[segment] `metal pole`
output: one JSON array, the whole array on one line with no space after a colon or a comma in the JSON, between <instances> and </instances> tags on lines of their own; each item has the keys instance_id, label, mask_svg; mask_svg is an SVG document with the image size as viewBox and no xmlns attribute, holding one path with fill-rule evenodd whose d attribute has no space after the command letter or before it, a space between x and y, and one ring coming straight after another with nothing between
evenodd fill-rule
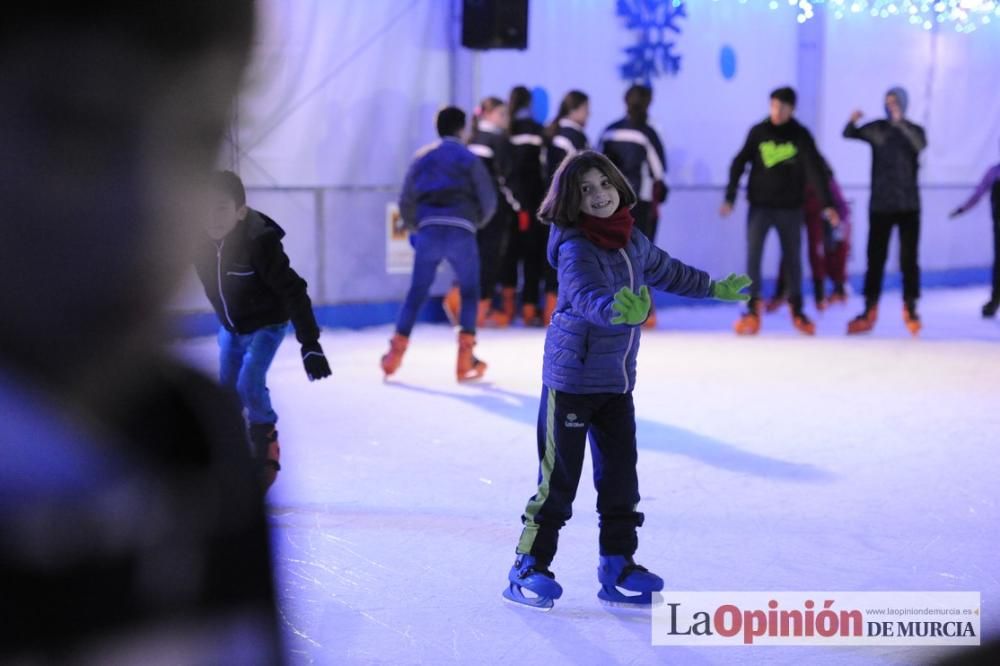
<instances>
[{"instance_id":1,"label":"metal pole","mask_svg":"<svg viewBox=\"0 0 1000 666\"><path fill-rule=\"evenodd\" d=\"M314 193L315 219L315 236L316 270L317 274L315 296L319 304L327 304L326 273L326 254L325 191L321 188L315 188Z\"/></svg>"}]
</instances>

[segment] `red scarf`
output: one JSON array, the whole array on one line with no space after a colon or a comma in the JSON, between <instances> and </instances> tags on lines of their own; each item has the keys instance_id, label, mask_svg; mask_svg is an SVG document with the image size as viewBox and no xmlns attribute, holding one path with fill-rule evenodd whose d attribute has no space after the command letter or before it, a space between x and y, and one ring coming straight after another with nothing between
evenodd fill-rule
<instances>
[{"instance_id":1,"label":"red scarf","mask_svg":"<svg viewBox=\"0 0 1000 666\"><path fill-rule=\"evenodd\" d=\"M605 249L617 250L625 247L630 238L634 224L634 220L627 206L622 206L612 215L606 218L600 218L583 213L579 216L578 227L585 236L594 244Z\"/></svg>"}]
</instances>

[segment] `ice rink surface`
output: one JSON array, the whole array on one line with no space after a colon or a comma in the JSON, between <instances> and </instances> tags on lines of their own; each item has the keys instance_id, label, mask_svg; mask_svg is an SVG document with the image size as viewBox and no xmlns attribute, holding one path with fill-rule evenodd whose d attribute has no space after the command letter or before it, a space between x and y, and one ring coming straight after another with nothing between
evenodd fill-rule
<instances>
[{"instance_id":1,"label":"ice rink surface","mask_svg":"<svg viewBox=\"0 0 1000 666\"><path fill-rule=\"evenodd\" d=\"M986 288L927 291L920 306L926 330L915 340L902 327L898 292L886 294L875 334L847 339L845 322L860 310L860 298L815 317L820 332L811 340L792 331L786 311L767 316L760 337L742 340L729 331L738 309L728 306L660 310L659 331L643 332L636 392L641 509L646 515L637 560L666 579L666 590L942 590L981 591L985 634L1000 637L1000 492L1000 322L980 319ZM588 458L572 521L564 528L553 569L566 592L548 615L501 602L525 503L535 489L537 415L544 331L520 329L481 332L477 354L490 364L486 383L459 386L454 380L455 333L445 325L417 327L402 369L386 384L377 365L392 329L324 332L323 341L334 375L315 385L305 379L294 338L286 340L270 373L271 396L279 413L283 472L269 494L281 615L293 664L914 664L948 654L923 648L653 647L648 612L610 611L596 600L597 528ZM179 353L201 368L215 372L215 340L201 339L180 344Z\"/></svg>"}]
</instances>

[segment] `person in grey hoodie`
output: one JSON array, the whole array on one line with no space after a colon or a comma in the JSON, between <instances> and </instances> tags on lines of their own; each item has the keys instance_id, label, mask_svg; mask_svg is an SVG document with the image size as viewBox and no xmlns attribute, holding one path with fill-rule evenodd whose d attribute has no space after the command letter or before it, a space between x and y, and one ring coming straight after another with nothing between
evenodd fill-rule
<instances>
[{"instance_id":1,"label":"person in grey hoodie","mask_svg":"<svg viewBox=\"0 0 1000 666\"><path fill-rule=\"evenodd\" d=\"M909 97L903 88L896 86L887 91L885 102L886 117L860 126L856 124L864 114L860 111L853 111L843 133L844 138L866 141L872 148L871 191L869 209L869 233L867 249L867 269L864 286L865 310L848 324L848 334L856 334L872 330L876 320L890 238L894 227L899 226L901 271L903 275L904 322L915 336L922 326L915 306L920 295L920 274L918 256L920 225L920 202L918 181L919 155L927 146L926 134L922 127L905 118Z\"/></svg>"}]
</instances>

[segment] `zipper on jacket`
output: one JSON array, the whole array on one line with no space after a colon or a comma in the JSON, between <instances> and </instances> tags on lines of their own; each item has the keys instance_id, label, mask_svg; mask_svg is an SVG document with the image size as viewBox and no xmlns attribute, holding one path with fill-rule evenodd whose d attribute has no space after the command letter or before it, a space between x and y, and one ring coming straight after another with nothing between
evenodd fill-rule
<instances>
[{"instance_id":1,"label":"zipper on jacket","mask_svg":"<svg viewBox=\"0 0 1000 666\"><path fill-rule=\"evenodd\" d=\"M222 252L224 244L224 240L221 240L217 246L217 281L220 300L222 304L224 313L227 321L234 332L236 328L230 316L223 289L222 276Z\"/></svg>"},{"instance_id":2,"label":"zipper on jacket","mask_svg":"<svg viewBox=\"0 0 1000 666\"><path fill-rule=\"evenodd\" d=\"M634 342L636 327L630 327L629 341L623 359L622 367L625 384L625 389L622 393L628 393L629 389L629 380L627 370L627 360ZM629 288L635 292L635 277L634 270L626 250L620 247L619 251L625 260L629 275Z\"/></svg>"}]
</instances>

